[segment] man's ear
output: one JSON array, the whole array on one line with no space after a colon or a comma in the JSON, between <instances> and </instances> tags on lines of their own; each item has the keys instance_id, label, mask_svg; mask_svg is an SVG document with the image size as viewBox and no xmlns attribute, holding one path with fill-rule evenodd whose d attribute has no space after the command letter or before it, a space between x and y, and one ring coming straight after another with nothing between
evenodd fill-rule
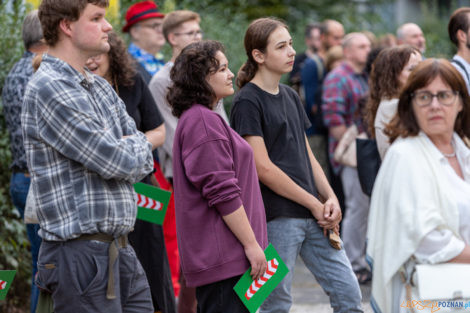
<instances>
[{"instance_id":1,"label":"man's ear","mask_svg":"<svg viewBox=\"0 0 470 313\"><path fill-rule=\"evenodd\" d=\"M177 36L173 33L169 33L167 37L168 37L168 43L173 47L177 45L175 40Z\"/></svg>"},{"instance_id":2,"label":"man's ear","mask_svg":"<svg viewBox=\"0 0 470 313\"><path fill-rule=\"evenodd\" d=\"M467 35L467 33L460 29L458 30L457 31L456 35L458 42L465 41L466 41Z\"/></svg>"},{"instance_id":3,"label":"man's ear","mask_svg":"<svg viewBox=\"0 0 470 313\"><path fill-rule=\"evenodd\" d=\"M134 25L129 29L130 38L131 36L131 41L139 41L139 32L137 28L140 26Z\"/></svg>"},{"instance_id":4,"label":"man's ear","mask_svg":"<svg viewBox=\"0 0 470 313\"><path fill-rule=\"evenodd\" d=\"M72 33L71 22L69 20L63 19L59 22L59 27L62 32L67 36L70 37Z\"/></svg>"},{"instance_id":5,"label":"man's ear","mask_svg":"<svg viewBox=\"0 0 470 313\"><path fill-rule=\"evenodd\" d=\"M259 64L263 64L265 60L265 55L260 50L256 49L255 49L251 52L254 60Z\"/></svg>"}]
</instances>

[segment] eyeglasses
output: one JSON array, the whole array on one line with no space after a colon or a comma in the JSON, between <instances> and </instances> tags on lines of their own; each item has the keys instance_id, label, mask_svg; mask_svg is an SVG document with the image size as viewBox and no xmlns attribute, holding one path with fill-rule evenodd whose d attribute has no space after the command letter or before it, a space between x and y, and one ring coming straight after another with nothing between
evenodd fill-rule
<instances>
[{"instance_id":1,"label":"eyeglasses","mask_svg":"<svg viewBox=\"0 0 470 313\"><path fill-rule=\"evenodd\" d=\"M152 29L156 31L161 31L162 29L162 23L154 23L152 24L139 24L140 27L148 28Z\"/></svg>"},{"instance_id":2,"label":"eyeglasses","mask_svg":"<svg viewBox=\"0 0 470 313\"><path fill-rule=\"evenodd\" d=\"M185 35L191 37L195 37L199 35L202 37L204 33L203 32L202 30L198 30L196 31L192 31L181 33L175 33L173 34L177 36L181 35Z\"/></svg>"},{"instance_id":3,"label":"eyeglasses","mask_svg":"<svg viewBox=\"0 0 470 313\"><path fill-rule=\"evenodd\" d=\"M416 103L419 107L424 107L429 106L432 102L433 98L436 97L439 103L445 106L449 106L453 104L455 100L458 93L457 91L449 90L440 91L434 94L428 91L421 91L410 94L414 99Z\"/></svg>"}]
</instances>

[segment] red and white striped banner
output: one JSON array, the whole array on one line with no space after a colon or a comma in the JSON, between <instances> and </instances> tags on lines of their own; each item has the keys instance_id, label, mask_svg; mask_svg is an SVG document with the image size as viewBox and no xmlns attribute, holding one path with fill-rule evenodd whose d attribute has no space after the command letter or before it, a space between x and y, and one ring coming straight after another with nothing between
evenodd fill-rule
<instances>
[{"instance_id":1,"label":"red and white striped banner","mask_svg":"<svg viewBox=\"0 0 470 313\"><path fill-rule=\"evenodd\" d=\"M277 259L273 259L268 262L268 264L267 268L265 272L257 281L253 281L248 290L246 291L245 296L247 300L250 300L257 291L275 274L278 268L279 263Z\"/></svg>"},{"instance_id":2,"label":"red and white striped banner","mask_svg":"<svg viewBox=\"0 0 470 313\"><path fill-rule=\"evenodd\" d=\"M138 193L137 194L137 206L154 210L161 210L162 208L163 207L161 202L157 201L145 196Z\"/></svg>"},{"instance_id":3,"label":"red and white striped banner","mask_svg":"<svg viewBox=\"0 0 470 313\"><path fill-rule=\"evenodd\" d=\"M0 280L0 290L4 290L6 288L7 282L6 281Z\"/></svg>"}]
</instances>

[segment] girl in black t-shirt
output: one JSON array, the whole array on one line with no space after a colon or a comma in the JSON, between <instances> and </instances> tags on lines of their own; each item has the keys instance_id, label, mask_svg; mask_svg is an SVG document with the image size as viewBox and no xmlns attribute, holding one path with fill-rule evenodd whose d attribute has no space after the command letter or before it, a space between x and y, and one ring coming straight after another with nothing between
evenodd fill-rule
<instances>
[{"instance_id":1,"label":"girl in black t-shirt","mask_svg":"<svg viewBox=\"0 0 470 313\"><path fill-rule=\"evenodd\" d=\"M285 24L273 18L261 18L252 22L246 32L244 42L248 59L238 73L236 81L240 90L235 97L231 115L231 126L250 144L253 149L268 221L268 238L290 270L286 277L278 286L261 307L261 312L281 311L288 312L292 303L290 288L296 258L299 253L307 266L330 297L331 304L335 312L362 312L360 289L344 250L336 250L331 246L326 235L330 232L338 234L338 225L341 219L341 210L336 197L321 167L311 151L305 132L310 124L297 94L289 87L280 83L281 76L291 71L294 63L295 51L292 46L292 39Z\"/></svg>"}]
</instances>

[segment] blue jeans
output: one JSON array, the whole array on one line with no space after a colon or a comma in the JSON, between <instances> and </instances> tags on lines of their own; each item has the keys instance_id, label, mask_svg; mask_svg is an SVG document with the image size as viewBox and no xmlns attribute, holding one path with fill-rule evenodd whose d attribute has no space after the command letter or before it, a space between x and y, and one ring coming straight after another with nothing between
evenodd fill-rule
<instances>
[{"instance_id":1,"label":"blue jeans","mask_svg":"<svg viewBox=\"0 0 470 313\"><path fill-rule=\"evenodd\" d=\"M314 219L280 217L267 223L268 239L273 245L290 271L261 306L260 313L288 313L292 304L291 287L296 258L299 253L307 267L330 298L330 303L335 312L363 312L361 302L361 291L357 280L352 270L351 265L343 249L337 250L331 247L328 240L323 234L322 230Z\"/></svg>"},{"instance_id":2,"label":"blue jeans","mask_svg":"<svg viewBox=\"0 0 470 313\"><path fill-rule=\"evenodd\" d=\"M37 263L39 250L41 242L41 239L38 235L39 225L35 224L27 224L26 227L27 231L27 235L31 245L32 267L31 301L30 308L32 313L36 311L37 300L39 295L39 289L34 283L34 277L37 271ZM22 220L24 217L24 212L26 200L31 180L23 173L17 172L12 174L10 184L10 192L13 204L20 213Z\"/></svg>"}]
</instances>

